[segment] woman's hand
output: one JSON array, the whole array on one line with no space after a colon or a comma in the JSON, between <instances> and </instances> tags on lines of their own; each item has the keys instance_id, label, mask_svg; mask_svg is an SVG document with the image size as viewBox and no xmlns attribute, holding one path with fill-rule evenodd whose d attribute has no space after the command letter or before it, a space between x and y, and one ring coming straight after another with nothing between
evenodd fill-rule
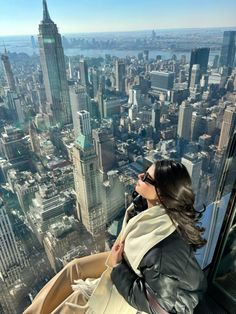
<instances>
[{"instance_id":1,"label":"woman's hand","mask_svg":"<svg viewBox=\"0 0 236 314\"><path fill-rule=\"evenodd\" d=\"M124 251L124 242L122 242L118 244L114 244L111 251L111 263L113 267L122 261L123 256L122 255Z\"/></svg>"}]
</instances>

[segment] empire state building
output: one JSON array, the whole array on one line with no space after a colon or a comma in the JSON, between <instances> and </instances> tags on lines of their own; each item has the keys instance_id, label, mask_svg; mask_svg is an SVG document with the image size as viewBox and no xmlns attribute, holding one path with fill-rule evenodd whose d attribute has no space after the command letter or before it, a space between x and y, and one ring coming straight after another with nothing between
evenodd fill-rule
<instances>
[{"instance_id":1,"label":"empire state building","mask_svg":"<svg viewBox=\"0 0 236 314\"><path fill-rule=\"evenodd\" d=\"M46 0L43 0L43 19L39 25L39 36L38 34L39 45L40 59L45 87L47 103L47 108L46 110L51 120L51 125L56 125L63 126L72 122L71 107L70 103L68 82L67 81L64 54L62 45L61 36L58 32L57 26L51 19L48 10Z\"/></svg>"}]
</instances>

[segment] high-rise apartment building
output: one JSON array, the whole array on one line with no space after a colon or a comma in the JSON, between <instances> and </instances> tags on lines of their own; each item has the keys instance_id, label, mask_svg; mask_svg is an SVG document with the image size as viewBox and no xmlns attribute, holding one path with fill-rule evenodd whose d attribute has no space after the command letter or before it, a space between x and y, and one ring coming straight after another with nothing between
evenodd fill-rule
<instances>
[{"instance_id":1,"label":"high-rise apartment building","mask_svg":"<svg viewBox=\"0 0 236 314\"><path fill-rule=\"evenodd\" d=\"M191 137L191 126L192 112L192 108L188 102L187 101L183 101L179 108L179 113L178 124L177 133L179 137L189 141Z\"/></svg>"},{"instance_id":2,"label":"high-rise apartment building","mask_svg":"<svg viewBox=\"0 0 236 314\"><path fill-rule=\"evenodd\" d=\"M235 130L236 124L236 110L235 106L230 106L226 108L224 113L220 136L218 147L219 151L220 150L224 148L227 147L229 140L232 135L234 130Z\"/></svg>"},{"instance_id":3,"label":"high-rise apartment building","mask_svg":"<svg viewBox=\"0 0 236 314\"><path fill-rule=\"evenodd\" d=\"M191 78L192 68L194 64L199 64L200 71L200 75L205 74L207 71L207 69L209 57L210 48L196 48L191 50L190 62L189 73L188 87L190 86L190 82Z\"/></svg>"},{"instance_id":4,"label":"high-rise apartment building","mask_svg":"<svg viewBox=\"0 0 236 314\"><path fill-rule=\"evenodd\" d=\"M8 87L10 90L14 90L16 89L15 82L9 59L6 49L5 48L5 52L6 53L2 54L1 58L4 70L5 73L8 86Z\"/></svg>"},{"instance_id":5,"label":"high-rise apartment building","mask_svg":"<svg viewBox=\"0 0 236 314\"><path fill-rule=\"evenodd\" d=\"M58 124L62 126L71 123L72 118L71 115L71 110L68 84L66 75L66 71L63 47L62 46L61 36L58 31L57 26L50 18L47 6L46 0L43 0L43 19L39 25L39 33L38 37L39 45L40 59L45 87L47 103L47 112L51 119L51 124L54 125Z\"/></svg>"},{"instance_id":6,"label":"high-rise apartment building","mask_svg":"<svg viewBox=\"0 0 236 314\"><path fill-rule=\"evenodd\" d=\"M221 46L220 65L221 66L233 67L235 56L236 46L235 48L236 40L236 31L224 31L222 47Z\"/></svg>"}]
</instances>

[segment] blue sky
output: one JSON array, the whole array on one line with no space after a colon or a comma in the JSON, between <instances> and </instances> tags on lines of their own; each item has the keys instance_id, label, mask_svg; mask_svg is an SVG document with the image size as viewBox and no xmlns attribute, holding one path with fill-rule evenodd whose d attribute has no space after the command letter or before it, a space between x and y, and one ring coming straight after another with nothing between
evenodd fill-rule
<instances>
[{"instance_id":1,"label":"blue sky","mask_svg":"<svg viewBox=\"0 0 236 314\"><path fill-rule=\"evenodd\" d=\"M236 26L236 0L176 0L172 1L158 0L47 0L49 10L51 18L57 25L61 33L77 33L117 31L127 31L164 28L187 28L210 27L223 27ZM42 0L0 0L0 36L8 35L29 34L38 34L38 25L42 17Z\"/></svg>"}]
</instances>

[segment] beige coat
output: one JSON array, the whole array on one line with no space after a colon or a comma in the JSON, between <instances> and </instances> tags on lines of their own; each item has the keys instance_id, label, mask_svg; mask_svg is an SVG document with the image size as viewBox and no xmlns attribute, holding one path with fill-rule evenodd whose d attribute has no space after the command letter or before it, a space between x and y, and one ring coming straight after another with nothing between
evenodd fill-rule
<instances>
[{"instance_id":1,"label":"beige coat","mask_svg":"<svg viewBox=\"0 0 236 314\"><path fill-rule=\"evenodd\" d=\"M130 306L122 296L118 292L116 288L111 281L110 276L112 270L111 259L111 254L108 252L98 254L75 259L67 264L64 268L49 281L38 294L31 305L25 310L24 314L69 314L73 313L78 314L136 314L137 310ZM140 276L138 266L141 260L148 250L163 239L173 232L175 228L163 209L159 205L148 209L127 221L128 211L132 209L132 205L127 209L121 232L115 243L125 240L124 253L124 257L132 269ZM90 278L100 278L99 283L94 291L88 301L79 290L73 292L71 287L75 280Z\"/></svg>"},{"instance_id":2,"label":"beige coat","mask_svg":"<svg viewBox=\"0 0 236 314\"><path fill-rule=\"evenodd\" d=\"M141 274L138 269L139 264L144 256L152 247L171 234L176 229L163 207L159 205L149 208L131 219L127 222L128 212L132 209L132 205L127 209L123 223L122 229L120 234L116 241L117 244L121 240L125 240L124 253L125 258L128 263L137 274L139 277ZM124 298L120 295L110 279L110 274L112 270L111 261L111 255L109 255L106 264L107 268L102 274L100 282L90 298L88 302L89 310L85 313L112 314L134 314L138 311L128 304Z\"/></svg>"}]
</instances>

